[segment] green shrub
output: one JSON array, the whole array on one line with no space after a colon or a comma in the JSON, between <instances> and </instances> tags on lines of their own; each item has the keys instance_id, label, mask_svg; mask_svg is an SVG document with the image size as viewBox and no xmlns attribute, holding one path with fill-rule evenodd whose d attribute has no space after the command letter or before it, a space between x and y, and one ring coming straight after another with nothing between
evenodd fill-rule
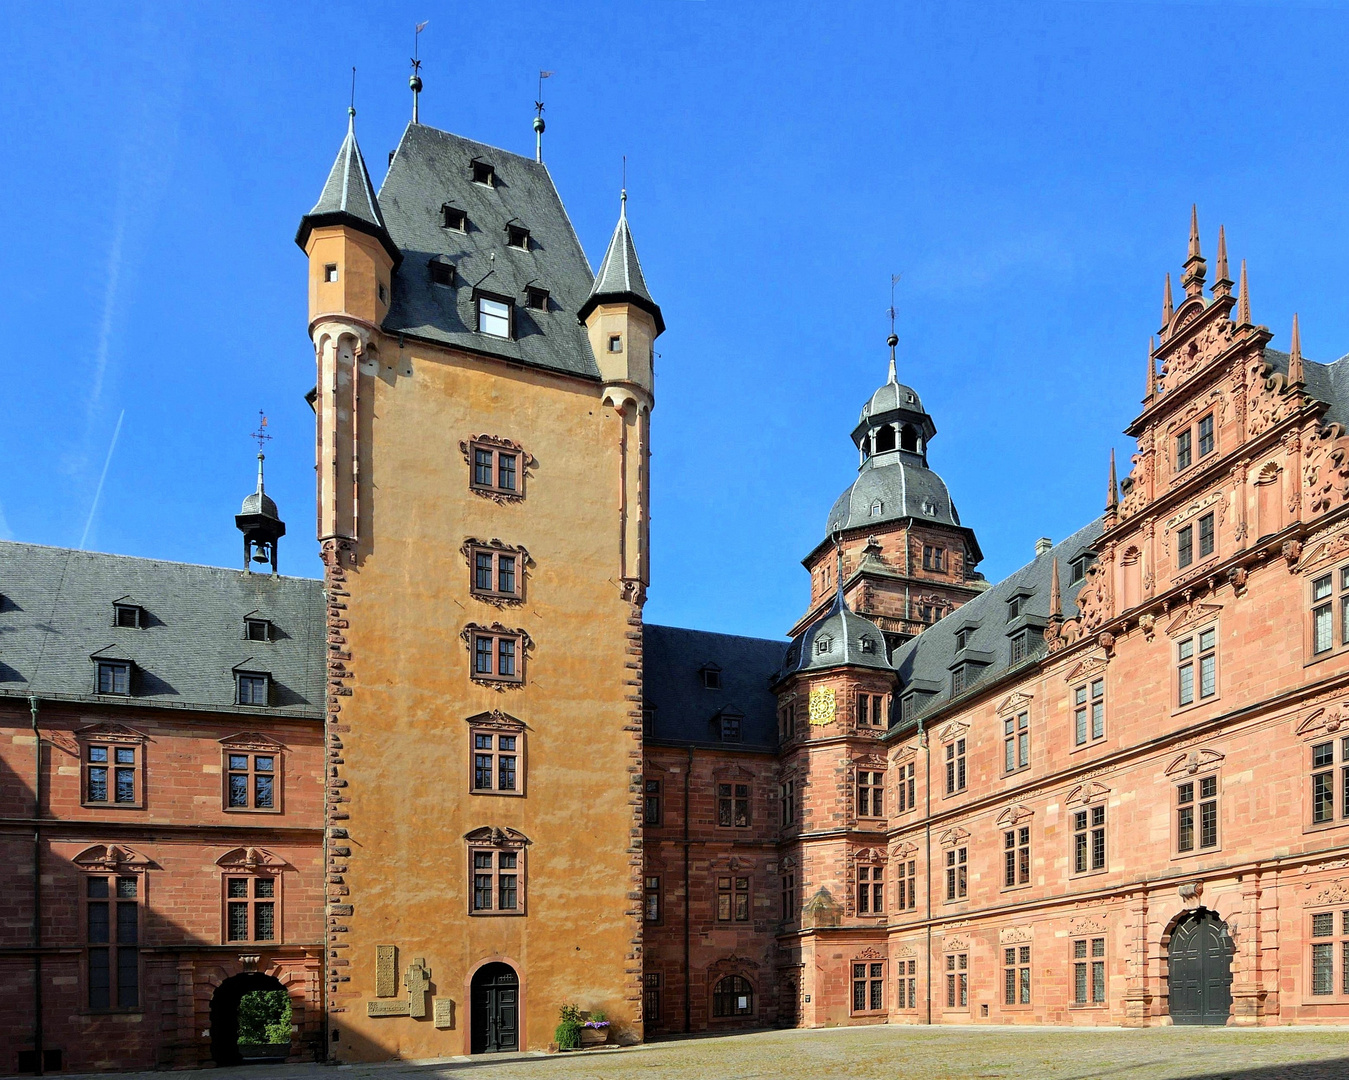
<instances>
[{"instance_id":1,"label":"green shrub","mask_svg":"<svg viewBox=\"0 0 1349 1080\"><path fill-rule=\"evenodd\" d=\"M607 1020L607 1014L602 1010L592 1010L590 1014L590 1020L593 1022L603 1022Z\"/></svg>"},{"instance_id":2,"label":"green shrub","mask_svg":"<svg viewBox=\"0 0 1349 1080\"><path fill-rule=\"evenodd\" d=\"M238 1010L238 1044L289 1044L291 1040L292 1009L289 994L284 990L248 992L241 998Z\"/></svg>"},{"instance_id":3,"label":"green shrub","mask_svg":"<svg viewBox=\"0 0 1349 1080\"><path fill-rule=\"evenodd\" d=\"M580 1034L582 1027L578 1005L562 1005L559 1014L559 1022L555 1030L555 1042L560 1050L576 1049L580 1044Z\"/></svg>"}]
</instances>

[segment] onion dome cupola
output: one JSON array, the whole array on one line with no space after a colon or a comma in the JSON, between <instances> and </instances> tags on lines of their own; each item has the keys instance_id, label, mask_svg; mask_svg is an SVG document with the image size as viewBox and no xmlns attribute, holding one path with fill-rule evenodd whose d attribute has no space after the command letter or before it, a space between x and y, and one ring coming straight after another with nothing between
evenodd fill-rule
<instances>
[{"instance_id":1,"label":"onion dome cupola","mask_svg":"<svg viewBox=\"0 0 1349 1080\"><path fill-rule=\"evenodd\" d=\"M258 456L257 488L243 500L240 513L235 516L236 527L243 533L244 551L244 570L251 572L253 563L270 564L274 575L278 573L278 555L279 539L286 534L286 526L280 518L275 501L265 493L263 472L264 454L259 451Z\"/></svg>"},{"instance_id":2,"label":"onion dome cupola","mask_svg":"<svg viewBox=\"0 0 1349 1080\"><path fill-rule=\"evenodd\" d=\"M788 649L783 667L775 682L798 673L816 672L841 667L860 667L891 671L884 634L877 625L849 608L840 583L832 606L816 620L796 635Z\"/></svg>"}]
</instances>

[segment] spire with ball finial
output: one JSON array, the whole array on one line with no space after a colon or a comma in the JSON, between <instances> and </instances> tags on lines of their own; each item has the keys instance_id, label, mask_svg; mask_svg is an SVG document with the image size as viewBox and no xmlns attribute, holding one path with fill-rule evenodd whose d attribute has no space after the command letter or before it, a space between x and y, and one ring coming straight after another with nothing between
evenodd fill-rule
<instances>
[{"instance_id":1,"label":"spire with ball finial","mask_svg":"<svg viewBox=\"0 0 1349 1080\"><path fill-rule=\"evenodd\" d=\"M1192 203L1192 212L1188 256L1184 264L1185 273L1181 282L1188 299L1202 296L1206 270L1206 263L1201 254L1197 217L1197 205Z\"/></svg>"},{"instance_id":2,"label":"spire with ball finial","mask_svg":"<svg viewBox=\"0 0 1349 1080\"><path fill-rule=\"evenodd\" d=\"M414 55L411 59L412 69L409 85L413 95L412 124L419 124L419 95L422 89L422 81L420 77L419 42L419 36L428 24L429 20L414 25Z\"/></svg>"},{"instance_id":3,"label":"spire with ball finial","mask_svg":"<svg viewBox=\"0 0 1349 1080\"><path fill-rule=\"evenodd\" d=\"M891 274L891 303L887 312L890 322L890 333L887 338L887 344L890 351L887 384L897 384L896 356L895 351L899 340L895 330L896 309L895 304L895 288L902 275L898 274Z\"/></svg>"}]
</instances>

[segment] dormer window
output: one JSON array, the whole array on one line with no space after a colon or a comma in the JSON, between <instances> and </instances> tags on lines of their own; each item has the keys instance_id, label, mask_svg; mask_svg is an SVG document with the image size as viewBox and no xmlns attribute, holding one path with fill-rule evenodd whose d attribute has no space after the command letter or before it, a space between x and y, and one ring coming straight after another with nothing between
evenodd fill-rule
<instances>
[{"instance_id":1,"label":"dormer window","mask_svg":"<svg viewBox=\"0 0 1349 1080\"><path fill-rule=\"evenodd\" d=\"M513 304L509 299L482 294L476 297L477 329L479 333L506 339L512 338Z\"/></svg>"},{"instance_id":2,"label":"dormer window","mask_svg":"<svg viewBox=\"0 0 1349 1080\"><path fill-rule=\"evenodd\" d=\"M266 642L272 639L270 620L259 618L246 618L245 623L245 639L253 641Z\"/></svg>"},{"instance_id":3,"label":"dormer window","mask_svg":"<svg viewBox=\"0 0 1349 1080\"><path fill-rule=\"evenodd\" d=\"M1023 631L1012 637L1011 642L1010 663L1017 664L1024 660L1028 654L1029 636L1028 631Z\"/></svg>"},{"instance_id":4,"label":"dormer window","mask_svg":"<svg viewBox=\"0 0 1349 1080\"><path fill-rule=\"evenodd\" d=\"M1070 564L1071 572L1071 584L1075 585L1084 582L1086 573L1094 558L1091 553L1082 553L1073 559Z\"/></svg>"},{"instance_id":5,"label":"dormer window","mask_svg":"<svg viewBox=\"0 0 1349 1080\"><path fill-rule=\"evenodd\" d=\"M236 704L248 706L265 706L269 704L269 687L270 677L266 673L241 671L236 673Z\"/></svg>"},{"instance_id":6,"label":"dormer window","mask_svg":"<svg viewBox=\"0 0 1349 1080\"><path fill-rule=\"evenodd\" d=\"M718 690L722 689L721 669L715 665L710 664L704 666L700 671L703 688L711 690Z\"/></svg>"},{"instance_id":7,"label":"dormer window","mask_svg":"<svg viewBox=\"0 0 1349 1080\"><path fill-rule=\"evenodd\" d=\"M130 663L122 661L98 661L97 666L97 692L101 695L130 695Z\"/></svg>"},{"instance_id":8,"label":"dormer window","mask_svg":"<svg viewBox=\"0 0 1349 1080\"><path fill-rule=\"evenodd\" d=\"M882 516L884 507L882 501L878 499L873 501L870 507L870 516L874 517L878 517Z\"/></svg>"},{"instance_id":9,"label":"dormer window","mask_svg":"<svg viewBox=\"0 0 1349 1080\"><path fill-rule=\"evenodd\" d=\"M865 654L874 654L876 651L876 642L874 638L865 635L861 639L861 651Z\"/></svg>"},{"instance_id":10,"label":"dormer window","mask_svg":"<svg viewBox=\"0 0 1349 1080\"><path fill-rule=\"evenodd\" d=\"M533 310L548 311L550 292L545 288L534 286L527 286L525 290L526 307Z\"/></svg>"},{"instance_id":11,"label":"dormer window","mask_svg":"<svg viewBox=\"0 0 1349 1080\"><path fill-rule=\"evenodd\" d=\"M957 651L965 649L967 647L972 630L967 629L962 629L956 632L955 639Z\"/></svg>"},{"instance_id":12,"label":"dormer window","mask_svg":"<svg viewBox=\"0 0 1349 1080\"><path fill-rule=\"evenodd\" d=\"M817 654L826 654L832 651L832 638L825 636L817 639L816 644L816 650Z\"/></svg>"},{"instance_id":13,"label":"dormer window","mask_svg":"<svg viewBox=\"0 0 1349 1080\"><path fill-rule=\"evenodd\" d=\"M471 164L473 182L479 184L490 187L495 185L495 174L493 166L480 160L474 160Z\"/></svg>"},{"instance_id":14,"label":"dormer window","mask_svg":"<svg viewBox=\"0 0 1349 1080\"><path fill-rule=\"evenodd\" d=\"M430 278L433 284L448 286L454 286L456 278L456 269L453 263L440 259L432 259L429 263Z\"/></svg>"},{"instance_id":15,"label":"dormer window","mask_svg":"<svg viewBox=\"0 0 1349 1080\"><path fill-rule=\"evenodd\" d=\"M114 605L114 612L113 625L117 627L132 628L140 628L145 624L142 615L142 608L137 605L117 601Z\"/></svg>"},{"instance_id":16,"label":"dormer window","mask_svg":"<svg viewBox=\"0 0 1349 1080\"><path fill-rule=\"evenodd\" d=\"M462 232L467 232L467 214L465 210L459 209L448 204L444 204L441 209L442 217L442 227Z\"/></svg>"},{"instance_id":17,"label":"dormer window","mask_svg":"<svg viewBox=\"0 0 1349 1080\"><path fill-rule=\"evenodd\" d=\"M743 718L739 713L728 712L720 714L720 739L724 742L740 742L742 738L742 722Z\"/></svg>"},{"instance_id":18,"label":"dormer window","mask_svg":"<svg viewBox=\"0 0 1349 1080\"><path fill-rule=\"evenodd\" d=\"M1022 612L1022 596L1014 596L1007 601L1007 618L1009 622L1020 616Z\"/></svg>"},{"instance_id":19,"label":"dormer window","mask_svg":"<svg viewBox=\"0 0 1349 1080\"><path fill-rule=\"evenodd\" d=\"M527 228L509 223L506 227L507 237L507 246L522 250L528 250L530 245L530 233Z\"/></svg>"}]
</instances>

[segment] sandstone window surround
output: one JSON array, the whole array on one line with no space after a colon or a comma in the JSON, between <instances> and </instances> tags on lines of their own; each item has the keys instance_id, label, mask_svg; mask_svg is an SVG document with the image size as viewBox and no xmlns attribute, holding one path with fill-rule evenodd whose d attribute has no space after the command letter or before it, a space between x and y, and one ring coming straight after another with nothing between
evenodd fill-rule
<instances>
[{"instance_id":1,"label":"sandstone window surround","mask_svg":"<svg viewBox=\"0 0 1349 1080\"><path fill-rule=\"evenodd\" d=\"M901 814L913 811L916 807L915 774L915 760L901 760L896 767L896 812Z\"/></svg>"},{"instance_id":2,"label":"sandstone window surround","mask_svg":"<svg viewBox=\"0 0 1349 1080\"><path fill-rule=\"evenodd\" d=\"M904 958L901 953L901 958L896 961L897 979L897 999L896 1006L899 1010L912 1011L918 1008L916 989L917 983L917 958Z\"/></svg>"},{"instance_id":3,"label":"sandstone window surround","mask_svg":"<svg viewBox=\"0 0 1349 1080\"><path fill-rule=\"evenodd\" d=\"M119 1012L140 1013L143 976L140 940L148 896L148 860L127 848L100 845L86 849L72 860L79 871L81 924L84 930L81 973L83 985L82 1008L91 1013Z\"/></svg>"},{"instance_id":4,"label":"sandstone window surround","mask_svg":"<svg viewBox=\"0 0 1349 1080\"><path fill-rule=\"evenodd\" d=\"M1215 621L1207 625L1176 636L1174 640L1173 714L1217 700L1220 696L1219 635L1219 624Z\"/></svg>"},{"instance_id":5,"label":"sandstone window surround","mask_svg":"<svg viewBox=\"0 0 1349 1080\"><path fill-rule=\"evenodd\" d=\"M1325 1003L1327 999L1342 1001L1349 997L1349 911L1342 908L1308 912L1308 936L1309 934L1307 977L1304 982L1304 998L1311 1002Z\"/></svg>"},{"instance_id":6,"label":"sandstone window surround","mask_svg":"<svg viewBox=\"0 0 1349 1080\"><path fill-rule=\"evenodd\" d=\"M1106 938L1102 937L1073 939L1073 970L1074 982L1073 1007L1104 1007L1106 1003Z\"/></svg>"},{"instance_id":7,"label":"sandstone window surround","mask_svg":"<svg viewBox=\"0 0 1349 1080\"><path fill-rule=\"evenodd\" d=\"M944 743L943 754L945 766L945 795L950 796L965 791L967 781L966 758L966 737L962 736Z\"/></svg>"},{"instance_id":8,"label":"sandstone window surround","mask_svg":"<svg viewBox=\"0 0 1349 1080\"><path fill-rule=\"evenodd\" d=\"M731 874L727 875L719 874L716 878L716 922L750 922L750 879L748 875Z\"/></svg>"},{"instance_id":9,"label":"sandstone window surround","mask_svg":"<svg viewBox=\"0 0 1349 1080\"><path fill-rule=\"evenodd\" d=\"M1349 821L1349 736L1314 742L1308 749L1310 758L1309 820L1312 828L1326 828Z\"/></svg>"},{"instance_id":10,"label":"sandstone window surround","mask_svg":"<svg viewBox=\"0 0 1349 1080\"><path fill-rule=\"evenodd\" d=\"M1101 873L1107 869L1106 824L1106 806L1102 803L1077 808L1072 811L1073 837L1073 876Z\"/></svg>"},{"instance_id":11,"label":"sandstone window surround","mask_svg":"<svg viewBox=\"0 0 1349 1080\"><path fill-rule=\"evenodd\" d=\"M662 1018L662 972L647 972L644 974L643 1019L646 1023L659 1022Z\"/></svg>"},{"instance_id":12,"label":"sandstone window surround","mask_svg":"<svg viewBox=\"0 0 1349 1080\"><path fill-rule=\"evenodd\" d=\"M221 873L221 943L226 945L243 944L283 944L283 872L288 865L281 859L265 849L246 847L231 850L216 861Z\"/></svg>"},{"instance_id":13,"label":"sandstone window surround","mask_svg":"<svg viewBox=\"0 0 1349 1080\"><path fill-rule=\"evenodd\" d=\"M957 945L958 951L945 951L943 959L946 984L945 1006L947 1010L968 1009L970 965L968 949Z\"/></svg>"},{"instance_id":14,"label":"sandstone window surround","mask_svg":"<svg viewBox=\"0 0 1349 1080\"><path fill-rule=\"evenodd\" d=\"M499 623L488 625L468 623L460 634L469 652L469 673L473 681L501 687L524 684L526 655L533 647L533 640L523 629L507 627Z\"/></svg>"},{"instance_id":15,"label":"sandstone window surround","mask_svg":"<svg viewBox=\"0 0 1349 1080\"><path fill-rule=\"evenodd\" d=\"M526 571L531 564L528 552L522 547L507 544L495 538L489 541L469 537L461 548L468 567L470 595L497 606L518 604L524 602Z\"/></svg>"},{"instance_id":16,"label":"sandstone window surround","mask_svg":"<svg viewBox=\"0 0 1349 1080\"><path fill-rule=\"evenodd\" d=\"M645 922L655 925L661 924L663 907L662 903L661 882L660 876L644 875L644 918Z\"/></svg>"},{"instance_id":17,"label":"sandstone window surround","mask_svg":"<svg viewBox=\"0 0 1349 1080\"><path fill-rule=\"evenodd\" d=\"M663 782L658 778L644 778L644 824L651 826L660 826L663 822Z\"/></svg>"},{"instance_id":18,"label":"sandstone window surround","mask_svg":"<svg viewBox=\"0 0 1349 1080\"><path fill-rule=\"evenodd\" d=\"M77 732L76 738L81 760L81 805L90 808L142 810L145 804L145 752L147 740L143 734L120 725L98 724Z\"/></svg>"},{"instance_id":19,"label":"sandstone window surround","mask_svg":"<svg viewBox=\"0 0 1349 1080\"><path fill-rule=\"evenodd\" d=\"M748 828L751 822L750 793L750 784L746 782L738 783L721 782L717 784L718 807L718 826L725 828Z\"/></svg>"},{"instance_id":20,"label":"sandstone window surround","mask_svg":"<svg viewBox=\"0 0 1349 1080\"><path fill-rule=\"evenodd\" d=\"M1173 852L1176 857L1212 852L1220 849L1220 804L1219 777L1215 774L1185 780L1174 785L1175 817L1175 830L1173 840Z\"/></svg>"},{"instance_id":21,"label":"sandstone window surround","mask_svg":"<svg viewBox=\"0 0 1349 1080\"><path fill-rule=\"evenodd\" d=\"M857 705L856 722L859 727L876 728L885 728L887 716L886 707L888 695L863 692L857 695Z\"/></svg>"},{"instance_id":22,"label":"sandstone window surround","mask_svg":"<svg viewBox=\"0 0 1349 1080\"><path fill-rule=\"evenodd\" d=\"M780 788L781 825L785 827L794 825L796 818L795 778L788 778L781 783Z\"/></svg>"},{"instance_id":23,"label":"sandstone window surround","mask_svg":"<svg viewBox=\"0 0 1349 1080\"><path fill-rule=\"evenodd\" d=\"M873 950L869 949L851 962L852 976L852 994L850 1006L850 1016L882 1015L885 1011L886 961Z\"/></svg>"},{"instance_id":24,"label":"sandstone window surround","mask_svg":"<svg viewBox=\"0 0 1349 1080\"><path fill-rule=\"evenodd\" d=\"M851 853L850 862L853 871L855 914L878 916L885 914L885 856L882 850L875 848L865 848Z\"/></svg>"},{"instance_id":25,"label":"sandstone window surround","mask_svg":"<svg viewBox=\"0 0 1349 1080\"><path fill-rule=\"evenodd\" d=\"M283 745L269 737L258 733L241 733L220 741L222 758L222 809L227 812L281 813L283 805Z\"/></svg>"},{"instance_id":26,"label":"sandstone window surround","mask_svg":"<svg viewBox=\"0 0 1349 1080\"><path fill-rule=\"evenodd\" d=\"M755 991L752 983L743 975L728 975L718 980L713 987L713 1007L712 1014L714 1019L727 1019L754 1015L755 1011L754 1003Z\"/></svg>"},{"instance_id":27,"label":"sandstone window surround","mask_svg":"<svg viewBox=\"0 0 1349 1080\"><path fill-rule=\"evenodd\" d=\"M1074 747L1079 748L1101 741L1105 735L1105 682L1103 674L1079 684L1073 688Z\"/></svg>"},{"instance_id":28,"label":"sandstone window surround","mask_svg":"<svg viewBox=\"0 0 1349 1080\"><path fill-rule=\"evenodd\" d=\"M923 570L941 572L946 569L946 550L940 546L923 544L922 564Z\"/></svg>"},{"instance_id":29,"label":"sandstone window surround","mask_svg":"<svg viewBox=\"0 0 1349 1080\"><path fill-rule=\"evenodd\" d=\"M885 772L877 769L862 769L857 771L856 788L858 818L883 819L885 815L884 802L884 786Z\"/></svg>"},{"instance_id":30,"label":"sandstone window surround","mask_svg":"<svg viewBox=\"0 0 1349 1080\"><path fill-rule=\"evenodd\" d=\"M1215 511L1211 511L1202 515L1195 521L1178 528L1175 533L1176 549L1176 564L1178 570L1188 568L1196 559L1203 560L1214 554L1216 543Z\"/></svg>"},{"instance_id":31,"label":"sandstone window surround","mask_svg":"<svg viewBox=\"0 0 1349 1080\"><path fill-rule=\"evenodd\" d=\"M1031 945L1027 944L1002 946L1004 983L1003 1005L1011 1007L1030 1005L1032 984L1031 975Z\"/></svg>"},{"instance_id":32,"label":"sandstone window surround","mask_svg":"<svg viewBox=\"0 0 1349 1080\"><path fill-rule=\"evenodd\" d=\"M944 852L945 885L944 898L947 903L957 902L966 899L968 894L968 848L964 845L947 847Z\"/></svg>"},{"instance_id":33,"label":"sandstone window surround","mask_svg":"<svg viewBox=\"0 0 1349 1080\"><path fill-rule=\"evenodd\" d=\"M500 503L519 501L526 497L526 477L536 464L535 460L519 443L503 437L489 434L477 434L459 443L461 452L469 468L469 487L471 491Z\"/></svg>"},{"instance_id":34,"label":"sandstone window surround","mask_svg":"<svg viewBox=\"0 0 1349 1080\"><path fill-rule=\"evenodd\" d=\"M1177 475L1188 469L1191 465L1212 455L1216 448L1216 439L1214 413L1210 410L1193 424L1174 434L1173 439L1174 449L1174 471Z\"/></svg>"},{"instance_id":35,"label":"sandstone window surround","mask_svg":"<svg viewBox=\"0 0 1349 1080\"><path fill-rule=\"evenodd\" d=\"M797 917L796 884L795 874L792 870L782 874L781 883L781 920L785 923L793 922Z\"/></svg>"},{"instance_id":36,"label":"sandstone window surround","mask_svg":"<svg viewBox=\"0 0 1349 1080\"><path fill-rule=\"evenodd\" d=\"M1029 885L1031 881L1030 827L1026 825L1019 825L1003 831L1004 878L1003 883L1004 890L1020 888Z\"/></svg>"},{"instance_id":37,"label":"sandstone window surround","mask_svg":"<svg viewBox=\"0 0 1349 1080\"><path fill-rule=\"evenodd\" d=\"M465 834L468 857L468 907L470 915L482 917L513 917L526 915L527 881L527 849L531 841L523 834L511 828L483 827Z\"/></svg>"},{"instance_id":38,"label":"sandstone window surround","mask_svg":"<svg viewBox=\"0 0 1349 1080\"><path fill-rule=\"evenodd\" d=\"M1306 640L1309 663L1317 662L1330 656L1343 654L1349 644L1349 565L1342 565L1315 575L1309 582L1309 613Z\"/></svg>"},{"instance_id":39,"label":"sandstone window surround","mask_svg":"<svg viewBox=\"0 0 1349 1080\"><path fill-rule=\"evenodd\" d=\"M523 797L526 793L527 761L526 752L527 728L523 721L499 710L470 716L466 721L468 728L468 752L467 773L470 793L476 795Z\"/></svg>"},{"instance_id":40,"label":"sandstone window surround","mask_svg":"<svg viewBox=\"0 0 1349 1080\"><path fill-rule=\"evenodd\" d=\"M1020 710L1015 715L1005 717L1003 721L1003 735L1004 745L1003 766L1005 775L1030 768L1030 727L1028 710Z\"/></svg>"},{"instance_id":41,"label":"sandstone window surround","mask_svg":"<svg viewBox=\"0 0 1349 1080\"><path fill-rule=\"evenodd\" d=\"M905 858L901 850L900 857L896 863L897 893L897 908L900 912L917 910L918 897L916 877L916 870L917 860L912 858Z\"/></svg>"}]
</instances>

